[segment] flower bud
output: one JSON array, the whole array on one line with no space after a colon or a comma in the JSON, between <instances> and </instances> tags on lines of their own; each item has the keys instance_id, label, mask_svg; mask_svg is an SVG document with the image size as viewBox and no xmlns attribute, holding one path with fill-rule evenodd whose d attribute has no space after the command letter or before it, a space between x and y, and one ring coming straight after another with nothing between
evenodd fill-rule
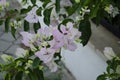
<instances>
[{"instance_id":1,"label":"flower bud","mask_svg":"<svg viewBox=\"0 0 120 80\"><path fill-rule=\"evenodd\" d=\"M6 2L5 7L8 8L9 6L9 2Z\"/></svg>"},{"instance_id":2,"label":"flower bud","mask_svg":"<svg viewBox=\"0 0 120 80\"><path fill-rule=\"evenodd\" d=\"M27 70L24 72L27 74L31 73Z\"/></svg>"},{"instance_id":3,"label":"flower bud","mask_svg":"<svg viewBox=\"0 0 120 80\"><path fill-rule=\"evenodd\" d=\"M76 3L80 3L80 0L75 0Z\"/></svg>"},{"instance_id":4,"label":"flower bud","mask_svg":"<svg viewBox=\"0 0 120 80\"><path fill-rule=\"evenodd\" d=\"M3 54L2 56L1 54L1 59L2 57L3 61L8 62L13 60L13 57L9 55L5 54Z\"/></svg>"},{"instance_id":5,"label":"flower bud","mask_svg":"<svg viewBox=\"0 0 120 80\"><path fill-rule=\"evenodd\" d=\"M2 10L2 5L0 5L0 13Z\"/></svg>"},{"instance_id":6,"label":"flower bud","mask_svg":"<svg viewBox=\"0 0 120 80\"><path fill-rule=\"evenodd\" d=\"M34 62L32 60L28 60L28 63L31 64Z\"/></svg>"}]
</instances>

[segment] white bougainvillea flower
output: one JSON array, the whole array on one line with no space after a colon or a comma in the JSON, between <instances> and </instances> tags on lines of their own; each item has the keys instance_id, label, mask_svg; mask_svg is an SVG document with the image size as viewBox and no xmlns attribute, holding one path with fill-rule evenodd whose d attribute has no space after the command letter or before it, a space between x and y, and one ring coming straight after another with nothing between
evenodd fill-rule
<instances>
[{"instance_id":1,"label":"white bougainvillea flower","mask_svg":"<svg viewBox=\"0 0 120 80\"><path fill-rule=\"evenodd\" d=\"M73 23L72 22L68 22L66 25L65 27L65 25L61 25L60 28L60 29L64 35L70 34L68 33L72 30L73 26Z\"/></svg>"},{"instance_id":2,"label":"white bougainvillea flower","mask_svg":"<svg viewBox=\"0 0 120 80\"><path fill-rule=\"evenodd\" d=\"M49 67L49 68L51 71L52 72L56 72L58 69L58 65L52 60L49 62L45 64Z\"/></svg>"},{"instance_id":3,"label":"white bougainvillea flower","mask_svg":"<svg viewBox=\"0 0 120 80\"><path fill-rule=\"evenodd\" d=\"M22 48L17 48L16 52L15 53L17 57L23 57L28 54L28 50L26 50Z\"/></svg>"},{"instance_id":4,"label":"white bougainvillea flower","mask_svg":"<svg viewBox=\"0 0 120 80\"><path fill-rule=\"evenodd\" d=\"M42 46L46 47L48 44L50 37L52 36L51 29L50 27L43 27L45 28L40 28L37 32L37 41L36 42L39 47Z\"/></svg>"},{"instance_id":5,"label":"white bougainvillea flower","mask_svg":"<svg viewBox=\"0 0 120 80\"><path fill-rule=\"evenodd\" d=\"M77 46L74 41L69 39L65 39L65 43L64 41L65 45L64 44L65 48L66 48L71 51L75 51L77 48Z\"/></svg>"},{"instance_id":6,"label":"white bougainvillea flower","mask_svg":"<svg viewBox=\"0 0 120 80\"><path fill-rule=\"evenodd\" d=\"M80 11L80 15L76 17L76 20L77 22L83 20L86 13L90 13L90 9L88 9L88 6L84 6L86 7L82 7Z\"/></svg>"},{"instance_id":7,"label":"white bougainvillea flower","mask_svg":"<svg viewBox=\"0 0 120 80\"><path fill-rule=\"evenodd\" d=\"M110 3L110 5L105 7L105 11L106 11L113 17L115 17L118 13L119 15L119 9L117 7L113 7Z\"/></svg>"},{"instance_id":8,"label":"white bougainvillea flower","mask_svg":"<svg viewBox=\"0 0 120 80\"><path fill-rule=\"evenodd\" d=\"M116 58L116 55L111 47L105 47L103 53L104 51L104 55L110 60L114 58L115 56Z\"/></svg>"},{"instance_id":9,"label":"white bougainvillea flower","mask_svg":"<svg viewBox=\"0 0 120 80\"><path fill-rule=\"evenodd\" d=\"M29 11L26 17L25 16L25 20L29 22L30 23L38 23L39 19L37 14L36 13L36 12L38 8L35 6L35 8L34 6L30 12Z\"/></svg>"},{"instance_id":10,"label":"white bougainvillea flower","mask_svg":"<svg viewBox=\"0 0 120 80\"><path fill-rule=\"evenodd\" d=\"M58 26L59 22L59 18L56 12L55 8L54 7L51 13L50 20L50 24L53 28L54 27Z\"/></svg>"},{"instance_id":11,"label":"white bougainvillea flower","mask_svg":"<svg viewBox=\"0 0 120 80\"><path fill-rule=\"evenodd\" d=\"M51 35L51 31L50 27L43 27L45 28L40 28L37 32L38 35L39 33L40 37L42 37L47 38L51 36L52 34Z\"/></svg>"},{"instance_id":12,"label":"white bougainvillea flower","mask_svg":"<svg viewBox=\"0 0 120 80\"><path fill-rule=\"evenodd\" d=\"M60 33L58 29L54 29L56 30L53 30L53 35L54 39L50 42L51 47L57 50L57 49L61 49L59 48L63 47L64 43L63 38L63 34L61 32Z\"/></svg>"},{"instance_id":13,"label":"white bougainvillea flower","mask_svg":"<svg viewBox=\"0 0 120 80\"><path fill-rule=\"evenodd\" d=\"M21 34L23 38L22 42L25 46L29 47L33 50L35 50L35 48L33 44L36 40L36 38L35 34L33 34L26 32L20 32L20 34Z\"/></svg>"},{"instance_id":14,"label":"white bougainvillea flower","mask_svg":"<svg viewBox=\"0 0 120 80\"><path fill-rule=\"evenodd\" d=\"M35 53L36 56L40 58L40 60L41 60L45 63L46 63L50 62L53 58L55 51L54 49L50 48L41 48L41 50Z\"/></svg>"},{"instance_id":15,"label":"white bougainvillea flower","mask_svg":"<svg viewBox=\"0 0 120 80\"><path fill-rule=\"evenodd\" d=\"M81 32L80 32L75 28L73 27L73 23L72 22L68 22L66 25L65 27L65 25L61 25L60 27L60 31L61 29L63 36L64 34L63 39L65 48L66 48L71 51L74 51L77 47L78 46L74 43L74 39L75 40L81 36Z\"/></svg>"}]
</instances>

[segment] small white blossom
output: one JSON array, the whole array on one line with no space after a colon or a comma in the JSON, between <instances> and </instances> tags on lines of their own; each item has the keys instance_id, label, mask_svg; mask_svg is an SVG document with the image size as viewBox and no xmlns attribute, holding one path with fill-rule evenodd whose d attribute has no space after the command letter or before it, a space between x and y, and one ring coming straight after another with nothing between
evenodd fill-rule
<instances>
[{"instance_id":1,"label":"small white blossom","mask_svg":"<svg viewBox=\"0 0 120 80\"><path fill-rule=\"evenodd\" d=\"M111 47L105 47L103 53L104 51L104 55L110 60L114 58L115 56L116 58L116 55Z\"/></svg>"},{"instance_id":2,"label":"small white blossom","mask_svg":"<svg viewBox=\"0 0 120 80\"><path fill-rule=\"evenodd\" d=\"M76 17L76 21L80 21L84 19L84 15L87 13L90 13L90 8L89 10L87 6L83 7L85 8L81 8L80 13L79 11L80 15Z\"/></svg>"},{"instance_id":3,"label":"small white blossom","mask_svg":"<svg viewBox=\"0 0 120 80\"><path fill-rule=\"evenodd\" d=\"M23 48L17 48L16 52L15 53L17 57L21 57L25 56L28 52L28 50L24 50Z\"/></svg>"},{"instance_id":4,"label":"small white blossom","mask_svg":"<svg viewBox=\"0 0 120 80\"><path fill-rule=\"evenodd\" d=\"M52 72L56 72L58 69L58 65L52 60L49 62L45 64L49 67L49 68L51 71Z\"/></svg>"},{"instance_id":5,"label":"small white blossom","mask_svg":"<svg viewBox=\"0 0 120 80\"><path fill-rule=\"evenodd\" d=\"M105 11L107 11L107 13L111 15L113 17L115 17L118 13L119 15L119 9L117 7L113 7L110 3L110 5L105 7Z\"/></svg>"}]
</instances>

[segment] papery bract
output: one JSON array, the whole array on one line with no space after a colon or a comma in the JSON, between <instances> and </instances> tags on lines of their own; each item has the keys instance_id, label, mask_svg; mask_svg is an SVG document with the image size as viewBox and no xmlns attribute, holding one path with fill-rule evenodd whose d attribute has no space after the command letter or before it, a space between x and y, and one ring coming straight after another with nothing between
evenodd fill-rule
<instances>
[{"instance_id":1,"label":"papery bract","mask_svg":"<svg viewBox=\"0 0 120 80\"><path fill-rule=\"evenodd\" d=\"M37 14L36 13L36 12L38 8L37 7L33 7L31 11L29 12L28 13L26 17L25 16L25 20L29 22L30 23L38 23L39 19Z\"/></svg>"},{"instance_id":2,"label":"papery bract","mask_svg":"<svg viewBox=\"0 0 120 80\"><path fill-rule=\"evenodd\" d=\"M26 32L20 32L20 34L21 34L23 38L22 42L25 46L30 47L31 47L33 43L34 43L36 38L35 34L33 34Z\"/></svg>"},{"instance_id":3,"label":"papery bract","mask_svg":"<svg viewBox=\"0 0 120 80\"><path fill-rule=\"evenodd\" d=\"M17 57L24 57L28 52L28 50L24 50L23 48L17 48L16 52L15 53Z\"/></svg>"},{"instance_id":4,"label":"papery bract","mask_svg":"<svg viewBox=\"0 0 120 80\"><path fill-rule=\"evenodd\" d=\"M46 63L50 62L53 58L55 51L54 49L48 48L41 48L41 50L35 53L36 56L40 58L40 60L41 60L45 63Z\"/></svg>"},{"instance_id":5,"label":"papery bract","mask_svg":"<svg viewBox=\"0 0 120 80\"><path fill-rule=\"evenodd\" d=\"M54 38L51 42L51 44L52 48L57 49L61 48L62 46L63 48L64 43L63 38L63 34L60 33L58 29L55 29L53 32L53 36Z\"/></svg>"},{"instance_id":6,"label":"papery bract","mask_svg":"<svg viewBox=\"0 0 120 80\"><path fill-rule=\"evenodd\" d=\"M51 62L46 63L46 64L49 68L51 71L52 72L56 72L58 70L58 66L54 61L54 60L49 61Z\"/></svg>"},{"instance_id":7,"label":"papery bract","mask_svg":"<svg viewBox=\"0 0 120 80\"><path fill-rule=\"evenodd\" d=\"M74 42L75 39L80 37L81 36L81 32L80 32L76 29L73 27L73 23L72 22L68 22L66 25L65 27L65 25L61 25L60 28L62 32L63 36L64 45L68 50L73 51L77 48L77 46Z\"/></svg>"},{"instance_id":8,"label":"papery bract","mask_svg":"<svg viewBox=\"0 0 120 80\"><path fill-rule=\"evenodd\" d=\"M43 27L45 28L40 28L37 32L37 34L41 35L39 36L42 37L46 38L51 36L52 35L49 27Z\"/></svg>"}]
</instances>

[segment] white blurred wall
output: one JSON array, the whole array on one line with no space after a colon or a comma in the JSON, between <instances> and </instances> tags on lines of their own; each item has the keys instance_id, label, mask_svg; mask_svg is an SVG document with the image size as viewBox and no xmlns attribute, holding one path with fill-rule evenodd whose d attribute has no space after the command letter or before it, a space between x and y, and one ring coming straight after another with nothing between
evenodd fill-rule
<instances>
[{"instance_id":1,"label":"white blurred wall","mask_svg":"<svg viewBox=\"0 0 120 80\"><path fill-rule=\"evenodd\" d=\"M91 43L87 43L89 44L84 47L82 45L78 44L78 47L76 51L75 52L71 52L67 50L62 49L64 50L62 50L63 62L64 62L66 66L70 71L76 79L77 80L96 80L96 78L97 76L105 71L106 67L107 66L105 61L106 61L105 57L98 51L96 51L96 50Z\"/></svg>"}]
</instances>

